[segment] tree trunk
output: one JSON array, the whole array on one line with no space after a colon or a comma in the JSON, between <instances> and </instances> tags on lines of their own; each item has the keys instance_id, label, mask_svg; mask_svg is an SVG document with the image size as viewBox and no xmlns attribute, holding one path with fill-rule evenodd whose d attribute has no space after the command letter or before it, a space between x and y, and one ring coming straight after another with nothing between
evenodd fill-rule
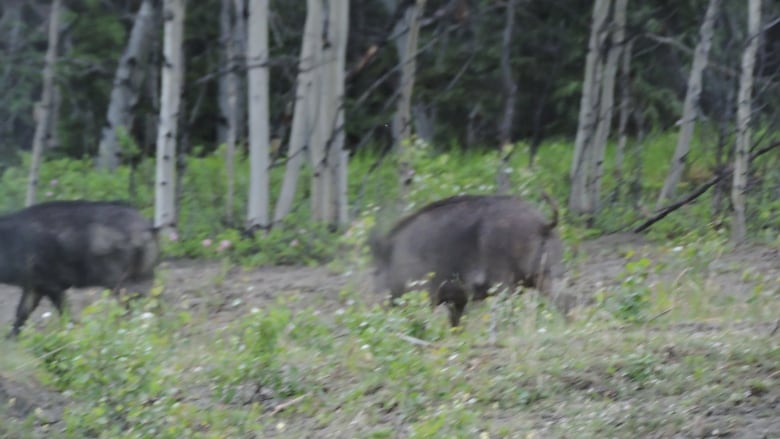
<instances>
[{"instance_id":1,"label":"tree trunk","mask_svg":"<svg viewBox=\"0 0 780 439\"><path fill-rule=\"evenodd\" d=\"M737 104L737 137L734 161L734 170L732 190L732 201L734 208L734 222L732 228L732 240L738 243L745 241L747 231L745 209L745 193L749 170L749 152L751 140L752 92L755 61L761 34L761 0L748 0L748 43L742 55L740 81Z\"/></svg>"},{"instance_id":2,"label":"tree trunk","mask_svg":"<svg viewBox=\"0 0 780 439\"><path fill-rule=\"evenodd\" d=\"M330 2L329 21L333 33L329 33L334 58L330 65L333 93L333 99L334 120L327 149L329 167L331 175L330 180L330 197L326 201L326 217L331 225L345 226L348 222L348 161L349 153L344 147L344 105L346 53L349 29L349 0Z\"/></svg>"},{"instance_id":3,"label":"tree trunk","mask_svg":"<svg viewBox=\"0 0 780 439\"><path fill-rule=\"evenodd\" d=\"M49 17L48 38L48 45L45 57L45 64L43 72L43 83L41 101L36 105L35 114L37 124L33 140L32 151L25 204L29 206L35 203L40 163L42 159L43 150L52 129L49 125L51 104L54 91L54 71L57 58L57 53L61 4L61 0L53 0Z\"/></svg>"},{"instance_id":4,"label":"tree trunk","mask_svg":"<svg viewBox=\"0 0 780 439\"><path fill-rule=\"evenodd\" d=\"M227 128L225 144L226 189L225 208L225 218L228 223L232 223L235 179L235 154L239 121L238 105L239 83L239 69L238 58L239 48L238 35L240 31L238 27L244 13L242 0L235 0L233 9L233 30L230 34L230 38L225 45L228 71L226 77L227 109Z\"/></svg>"},{"instance_id":5,"label":"tree trunk","mask_svg":"<svg viewBox=\"0 0 780 439\"><path fill-rule=\"evenodd\" d=\"M505 96L505 102L502 120L499 127L500 134L501 154L500 168L498 172L498 176L497 187L498 193L505 193L509 190L510 182L510 176L509 161L512 151L511 131L512 127L517 90L517 86L513 78L511 66L511 46L514 29L515 8L516 0L508 0L506 8L506 19L502 43L501 65L502 79Z\"/></svg>"},{"instance_id":6,"label":"tree trunk","mask_svg":"<svg viewBox=\"0 0 780 439\"><path fill-rule=\"evenodd\" d=\"M660 194L655 209L661 208L667 199L672 197L686 163L692 136L698 114L699 99L701 93L703 72L708 62L708 57L714 34L714 28L717 16L720 0L710 0L700 30L700 39L696 47L688 81L686 96L684 102L682 118L679 123L681 126L675 151L671 164L670 170Z\"/></svg>"},{"instance_id":7,"label":"tree trunk","mask_svg":"<svg viewBox=\"0 0 780 439\"><path fill-rule=\"evenodd\" d=\"M436 116L436 109L435 105L430 105L430 111L427 107L429 106L419 102L412 106L412 116L414 120L414 129L417 137L424 141L429 143L434 140Z\"/></svg>"},{"instance_id":8,"label":"tree trunk","mask_svg":"<svg viewBox=\"0 0 780 439\"><path fill-rule=\"evenodd\" d=\"M599 93L598 69L601 64L600 52L606 37L606 23L610 8L611 0L595 0L593 10L593 19L588 46L580 106L578 125L575 141L573 158L570 174L571 193L569 199L569 209L575 213L589 213L591 209L591 201L588 197L586 185L588 178L588 158L591 152L594 133L599 107L598 103Z\"/></svg>"},{"instance_id":9,"label":"tree trunk","mask_svg":"<svg viewBox=\"0 0 780 439\"><path fill-rule=\"evenodd\" d=\"M233 25L233 31L232 35L236 50L234 63L236 67L236 90L237 90L235 110L236 114L234 116L237 122L236 129L236 144L240 145L247 139L247 116L248 94L246 82L246 60L245 58L247 46L247 24L246 20L247 16L247 0L234 0L234 7L235 19Z\"/></svg>"},{"instance_id":10,"label":"tree trunk","mask_svg":"<svg viewBox=\"0 0 780 439\"><path fill-rule=\"evenodd\" d=\"M619 75L620 101L620 105L618 131L618 141L615 154L615 176L618 198L622 194L623 180L623 171L625 151L628 136L627 132L628 120L632 110L630 75L630 68L634 38L625 43L626 44L622 53L621 67Z\"/></svg>"},{"instance_id":11,"label":"tree trunk","mask_svg":"<svg viewBox=\"0 0 780 439\"><path fill-rule=\"evenodd\" d=\"M296 85L296 100L294 105L292 126L285 173L280 194L275 207L274 222L280 222L291 210L302 162L304 158L302 154L305 146L311 143L311 134L315 126L313 117L316 110L316 101L313 96L317 91L315 75L318 61L317 53L321 47L322 25L321 0L307 0L307 15L302 42L301 54Z\"/></svg>"},{"instance_id":12,"label":"tree trunk","mask_svg":"<svg viewBox=\"0 0 780 439\"><path fill-rule=\"evenodd\" d=\"M101 169L113 170L119 165L121 148L118 133L124 129L126 136L133 122L134 110L139 98L140 89L147 64L149 50L155 31L154 26L155 22L154 17L155 12L152 0L144 0L141 4L135 18L132 30L123 54L119 62L115 75L105 125L103 129L99 146L97 167Z\"/></svg>"},{"instance_id":13,"label":"tree trunk","mask_svg":"<svg viewBox=\"0 0 780 439\"><path fill-rule=\"evenodd\" d=\"M247 80L249 95L249 106L248 110L249 122L250 181L247 220L247 227L250 231L258 228L265 229L269 227L269 146L270 136L269 117L269 71L267 66L261 65L268 62L268 6L269 0L250 0L248 10L249 34L247 48Z\"/></svg>"},{"instance_id":14,"label":"tree trunk","mask_svg":"<svg viewBox=\"0 0 780 439\"><path fill-rule=\"evenodd\" d=\"M160 229L171 229L175 227L176 215L175 209L176 155L176 145L178 134L178 128L184 67L183 50L183 41L185 10L185 0L164 0L163 15L165 20L164 27L163 56L161 74L160 108L159 125L157 140L156 175L155 210L155 226Z\"/></svg>"},{"instance_id":15,"label":"tree trunk","mask_svg":"<svg viewBox=\"0 0 780 439\"><path fill-rule=\"evenodd\" d=\"M217 122L217 144L220 145L227 141L229 127L231 118L229 100L229 90L230 74L227 73L218 75L217 84L217 97L219 112L219 118ZM221 0L219 24L219 30L220 34L219 39L222 50L220 56L220 66L219 70L224 70L231 62L229 55L229 47L233 40L233 27L232 20L233 0Z\"/></svg>"},{"instance_id":16,"label":"tree trunk","mask_svg":"<svg viewBox=\"0 0 780 439\"><path fill-rule=\"evenodd\" d=\"M332 40L334 28L332 22L326 18L329 8L323 7L325 2L321 0L317 6L322 24L328 24L318 33L322 36L317 41L315 58L319 61L315 62L315 87L316 91L312 97L311 108L315 110L313 119L314 125L312 134L309 144L309 153L311 172L310 200L311 218L316 221L326 221L325 209L326 201L329 197L330 187L326 146L332 130L334 110L332 106L334 99L332 84L331 66L334 54Z\"/></svg>"},{"instance_id":17,"label":"tree trunk","mask_svg":"<svg viewBox=\"0 0 780 439\"><path fill-rule=\"evenodd\" d=\"M414 173L410 160L404 152L403 142L409 139L411 135L411 105L414 82L416 71L417 44L419 32L419 22L425 6L425 0L416 0L410 2L405 11L403 21L407 30L404 36L399 38L396 43L401 69L399 86L400 90L397 110L393 120L394 145L399 158L400 201L404 200L411 184Z\"/></svg>"},{"instance_id":18,"label":"tree trunk","mask_svg":"<svg viewBox=\"0 0 780 439\"><path fill-rule=\"evenodd\" d=\"M606 146L610 133L614 109L614 95L617 67L625 42L626 13L628 0L615 0L614 7L614 16L613 20L614 26L611 37L611 43L601 78L601 95L599 101L598 120L593 142L592 153L590 159L590 177L587 190L591 211L595 213L600 207L600 192L603 173L603 165L605 156Z\"/></svg>"},{"instance_id":19,"label":"tree trunk","mask_svg":"<svg viewBox=\"0 0 780 439\"><path fill-rule=\"evenodd\" d=\"M322 67L318 69L320 89L318 107L316 136L312 143L312 167L313 171L311 193L312 217L316 220L326 222L332 226L336 226L345 218L346 200L341 200L344 196L344 186L346 179L346 156L344 151L343 112L344 76L348 25L349 1L329 2L327 10L327 27L324 33L326 37L322 55Z\"/></svg>"}]
</instances>

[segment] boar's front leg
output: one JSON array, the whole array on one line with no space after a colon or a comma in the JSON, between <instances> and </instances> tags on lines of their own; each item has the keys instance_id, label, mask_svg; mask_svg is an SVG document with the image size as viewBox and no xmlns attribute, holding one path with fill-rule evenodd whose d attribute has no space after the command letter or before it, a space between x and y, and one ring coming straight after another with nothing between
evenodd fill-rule
<instances>
[{"instance_id":1,"label":"boar's front leg","mask_svg":"<svg viewBox=\"0 0 780 439\"><path fill-rule=\"evenodd\" d=\"M432 304L434 307L442 303L446 304L448 308L450 323L453 328L458 326L468 301L468 297L462 283L459 280L453 279L433 283L438 286L436 293L433 297L436 297Z\"/></svg>"},{"instance_id":2,"label":"boar's front leg","mask_svg":"<svg viewBox=\"0 0 780 439\"><path fill-rule=\"evenodd\" d=\"M20 332L22 327L30 315L37 307L41 300L42 296L36 289L28 288L24 288L16 312L16 318L11 331L7 336L8 339L16 338Z\"/></svg>"}]
</instances>

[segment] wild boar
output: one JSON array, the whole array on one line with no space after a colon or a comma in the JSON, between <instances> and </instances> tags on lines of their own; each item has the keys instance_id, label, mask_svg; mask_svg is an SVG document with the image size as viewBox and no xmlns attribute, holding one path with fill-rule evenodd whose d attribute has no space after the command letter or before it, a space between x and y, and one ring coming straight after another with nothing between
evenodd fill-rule
<instances>
[{"instance_id":1,"label":"wild boar","mask_svg":"<svg viewBox=\"0 0 780 439\"><path fill-rule=\"evenodd\" d=\"M66 289L98 286L111 289L116 295L121 287L143 294L147 293L152 284L159 254L157 233L150 222L135 209L126 203L113 201L87 201L76 200L41 203L0 217L0 283L22 287L22 295L17 308L15 321L9 337L16 336L27 319L43 297L47 297L62 315Z\"/></svg>"},{"instance_id":2,"label":"wild boar","mask_svg":"<svg viewBox=\"0 0 780 439\"><path fill-rule=\"evenodd\" d=\"M558 221L557 205L545 192L544 197L553 210L552 219L548 221L534 206L514 196L492 195L460 195L433 202L398 222L384 237L373 231L369 243L375 268L374 277L375 286L378 291L390 291L392 301L410 289L409 281L423 280L432 275L425 285L434 307L443 303L449 307L451 325L457 327L470 295L476 300L483 300L492 286L499 284L510 287L519 285L536 288L548 296L552 295L552 281L563 274L562 258L563 245L555 229ZM555 301L564 313L568 312L569 302Z\"/></svg>"}]
</instances>

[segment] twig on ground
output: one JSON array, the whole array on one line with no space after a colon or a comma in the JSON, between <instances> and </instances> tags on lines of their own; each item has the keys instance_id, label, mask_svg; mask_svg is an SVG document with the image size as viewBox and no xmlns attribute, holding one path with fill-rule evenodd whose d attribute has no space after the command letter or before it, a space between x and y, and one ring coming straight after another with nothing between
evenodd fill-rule
<instances>
[{"instance_id":1,"label":"twig on ground","mask_svg":"<svg viewBox=\"0 0 780 439\"><path fill-rule=\"evenodd\" d=\"M673 307L671 307L667 309L654 316L647 320L646 324L648 324L667 314L673 310Z\"/></svg>"},{"instance_id":2,"label":"twig on ground","mask_svg":"<svg viewBox=\"0 0 780 439\"><path fill-rule=\"evenodd\" d=\"M294 398L285 402L279 404L271 411L270 416L273 416L286 409L302 401L309 394L307 393Z\"/></svg>"},{"instance_id":3,"label":"twig on ground","mask_svg":"<svg viewBox=\"0 0 780 439\"><path fill-rule=\"evenodd\" d=\"M400 333L396 333L395 335L401 339L414 345L419 346L426 347L430 347L434 345L433 343Z\"/></svg>"}]
</instances>

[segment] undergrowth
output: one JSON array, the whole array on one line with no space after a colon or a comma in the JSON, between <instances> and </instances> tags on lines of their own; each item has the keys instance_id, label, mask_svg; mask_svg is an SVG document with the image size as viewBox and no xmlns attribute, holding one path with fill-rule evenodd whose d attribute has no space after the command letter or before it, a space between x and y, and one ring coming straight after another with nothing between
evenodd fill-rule
<instances>
[{"instance_id":1,"label":"undergrowth","mask_svg":"<svg viewBox=\"0 0 780 439\"><path fill-rule=\"evenodd\" d=\"M180 181L177 232L162 238L164 252L168 257L227 258L246 266L277 264L318 264L339 259L365 242L365 235L345 237L343 231L332 233L326 226L309 221L308 168L303 168L292 213L269 231L259 231L251 236L243 232L249 178L246 154L237 155L233 209L226 212L226 177L222 149L208 155L194 153L187 158ZM649 136L638 151L628 151L623 178L609 172L604 175L601 210L589 228L567 213L568 177L572 146L570 142L550 141L543 144L532 168L528 161L528 144L517 143L510 161L510 192L530 199L547 215L550 211L539 195L543 189L552 194L565 218L559 225L564 241L573 245L588 237L619 230L629 230L650 215L668 167L668 158L674 143L673 133ZM495 193L499 151L440 151L418 139L405 146L404 158L410 162L415 172L411 189L403 205L397 203L396 159L391 156L380 156L367 150L350 158L348 195L353 226L361 222L384 229L405 214L431 201L460 193ZM126 165L110 172L96 170L91 159L50 159L41 165L38 193L39 201L76 198L129 200L151 219L154 207L154 160L142 160L133 171ZM707 237L729 228L728 193L721 204L726 207L714 215L712 196L711 191L650 228L649 237L663 241ZM749 192L748 202L751 233L754 239L776 241L780 222L780 198L771 195L780 182L780 174L772 170L778 159L769 155L756 163L763 175L760 186ZM6 169L0 178L0 208L8 211L22 206L29 159L25 153L22 166ZM711 176L712 158L698 151L692 158L677 193L684 193ZM278 195L284 171L284 166L273 166L270 170L272 200ZM613 148L609 148L605 168L611 168Z\"/></svg>"},{"instance_id":2,"label":"undergrowth","mask_svg":"<svg viewBox=\"0 0 780 439\"><path fill-rule=\"evenodd\" d=\"M547 437L621 437L695 430L685 413L702 414L705 407L727 408L771 401L773 376L780 372L780 344L760 325L779 313L777 291L745 300L758 302L758 307L725 305L711 299L712 291L689 285L674 286L671 295L701 298L699 305L673 314L660 312L669 300L646 286L650 276L663 268L640 255L627 255L630 260L618 282L605 292L605 299L586 308L568 325L535 294L499 295L469 306L462 329L450 329L444 308L431 311L426 292L409 292L395 308L361 301L361 291L344 290L339 310L329 315L307 305L302 293L281 297L261 308L251 308L229 322L214 327L207 316L196 317L154 297L131 302L129 310L107 295L84 310L77 324L51 318L46 327L23 330L21 345L33 355L41 382L63 393L69 400L59 427L66 437L132 438L153 437L301 437L316 431L329 437L524 437L535 434ZM724 329L711 331L683 325L695 317ZM726 328L735 321L753 322L754 326ZM703 257L678 251L669 257L692 258ZM554 412L554 422L544 422Z\"/></svg>"}]
</instances>

